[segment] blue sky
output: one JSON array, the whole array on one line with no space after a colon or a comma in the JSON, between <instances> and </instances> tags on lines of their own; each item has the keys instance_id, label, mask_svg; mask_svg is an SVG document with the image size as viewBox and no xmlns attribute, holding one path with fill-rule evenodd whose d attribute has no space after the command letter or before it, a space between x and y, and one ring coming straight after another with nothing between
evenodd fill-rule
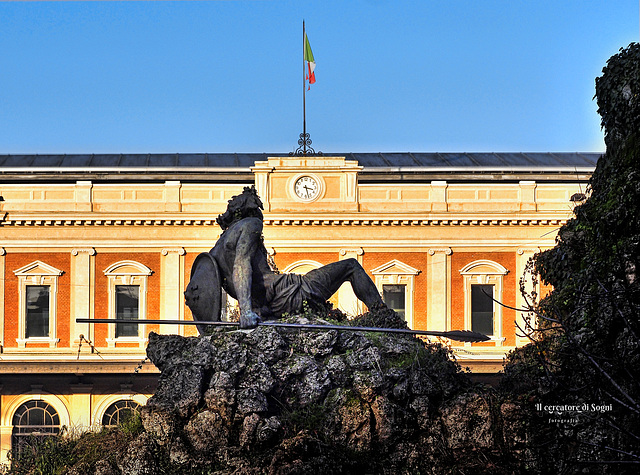
<instances>
[{"instance_id":1,"label":"blue sky","mask_svg":"<svg viewBox=\"0 0 640 475\"><path fill-rule=\"evenodd\" d=\"M254 152L285 153L294 149L302 126L302 19L306 20L307 31L317 64L317 82L307 93L307 128L316 150L328 152L457 151L600 151L604 149L594 96L594 81L610 56L640 37L638 0L477 0L225 1L0 2L0 153L125 153Z\"/></svg>"}]
</instances>

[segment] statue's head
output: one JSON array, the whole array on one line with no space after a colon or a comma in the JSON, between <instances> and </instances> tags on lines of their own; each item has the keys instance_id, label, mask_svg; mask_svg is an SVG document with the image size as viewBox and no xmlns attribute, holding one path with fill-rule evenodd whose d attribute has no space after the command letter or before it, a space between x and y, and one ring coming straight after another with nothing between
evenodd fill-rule
<instances>
[{"instance_id":1,"label":"statue's head","mask_svg":"<svg viewBox=\"0 0 640 475\"><path fill-rule=\"evenodd\" d=\"M222 214L218 216L216 221L223 231L227 229L232 223L241 219L249 217L255 217L263 219L263 215L261 211L263 209L263 205L254 186L249 187L244 187L242 194L234 196L228 202L227 210Z\"/></svg>"}]
</instances>

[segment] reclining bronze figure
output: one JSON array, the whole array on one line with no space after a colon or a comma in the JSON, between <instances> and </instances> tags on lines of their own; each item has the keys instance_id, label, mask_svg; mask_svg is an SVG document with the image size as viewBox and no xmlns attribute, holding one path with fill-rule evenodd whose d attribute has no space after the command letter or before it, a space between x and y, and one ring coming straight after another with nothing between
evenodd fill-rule
<instances>
[{"instance_id":1,"label":"reclining bronze figure","mask_svg":"<svg viewBox=\"0 0 640 475\"><path fill-rule=\"evenodd\" d=\"M213 248L207 253L200 254L194 262L191 271L191 279L183 295L196 321L219 321L221 317L222 289L239 302L241 328L255 328L260 321L278 318L286 313L293 314L302 312L304 301L323 303L333 295L343 283L349 281L357 298L371 309L384 305L377 288L356 259L347 259L329 264L309 272L305 275L289 274L278 274L270 268L262 236L263 226L263 205L254 187L244 187L242 194L232 197L225 212L217 217L217 222L223 232ZM198 329L203 333L204 325Z\"/></svg>"}]
</instances>

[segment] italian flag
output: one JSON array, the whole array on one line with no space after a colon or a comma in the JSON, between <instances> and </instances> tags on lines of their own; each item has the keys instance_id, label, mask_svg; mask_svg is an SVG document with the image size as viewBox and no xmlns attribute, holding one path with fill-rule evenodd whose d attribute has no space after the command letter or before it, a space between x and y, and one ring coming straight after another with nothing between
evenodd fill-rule
<instances>
[{"instance_id":1,"label":"italian flag","mask_svg":"<svg viewBox=\"0 0 640 475\"><path fill-rule=\"evenodd\" d=\"M310 85L316 82L314 71L316 65L306 32L305 34L304 55L304 60L307 61L308 67L308 73L306 77Z\"/></svg>"}]
</instances>

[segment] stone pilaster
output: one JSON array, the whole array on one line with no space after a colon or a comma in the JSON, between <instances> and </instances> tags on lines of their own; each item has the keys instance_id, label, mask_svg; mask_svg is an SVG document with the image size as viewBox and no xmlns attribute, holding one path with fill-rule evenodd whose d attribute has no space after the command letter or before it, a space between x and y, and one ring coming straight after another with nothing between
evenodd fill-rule
<instances>
[{"instance_id":1,"label":"stone pilaster","mask_svg":"<svg viewBox=\"0 0 640 475\"><path fill-rule=\"evenodd\" d=\"M181 181L165 181L164 185L165 189L165 211L173 212L177 212L181 211Z\"/></svg>"},{"instance_id":2,"label":"stone pilaster","mask_svg":"<svg viewBox=\"0 0 640 475\"><path fill-rule=\"evenodd\" d=\"M81 212L87 212L92 211L92 191L93 185L91 181L77 181L75 185L75 210Z\"/></svg>"},{"instance_id":3,"label":"stone pilaster","mask_svg":"<svg viewBox=\"0 0 640 475\"><path fill-rule=\"evenodd\" d=\"M0 347L4 346L4 313L5 311L4 306L5 284L5 260L6 250L2 247L0 247L0 296L4 297L0 303Z\"/></svg>"},{"instance_id":4,"label":"stone pilaster","mask_svg":"<svg viewBox=\"0 0 640 475\"><path fill-rule=\"evenodd\" d=\"M531 274L524 275L526 266L528 262L536 253L540 252L540 248L535 247L529 248L518 248L516 256L516 273L518 280L516 294L516 308L523 309L538 302L527 302L520 291L520 279L524 278L525 292L530 294L534 289ZM531 341L523 335L523 330L527 331L525 318L527 314L526 312L518 311L516 317L516 346L523 346ZM535 322L535 317L531 314L529 314L531 324ZM539 288L534 290L539 292Z\"/></svg>"},{"instance_id":5,"label":"stone pilaster","mask_svg":"<svg viewBox=\"0 0 640 475\"><path fill-rule=\"evenodd\" d=\"M183 294L184 280L184 263L185 249L181 247L175 248L166 248L161 250L160 301L160 319L177 320L184 320ZM159 331L165 334L184 334L184 328L180 325L161 325Z\"/></svg>"},{"instance_id":6,"label":"stone pilaster","mask_svg":"<svg viewBox=\"0 0 640 475\"><path fill-rule=\"evenodd\" d=\"M93 325L86 323L81 324L76 322L76 318L94 318L93 291L95 279L94 258L96 251L92 248L78 248L71 251L71 268L70 303L71 313L70 317L71 339L74 345L80 344L80 340L79 336L82 335L93 342ZM87 345L83 345L87 350L89 349Z\"/></svg>"},{"instance_id":7,"label":"stone pilaster","mask_svg":"<svg viewBox=\"0 0 640 475\"><path fill-rule=\"evenodd\" d=\"M537 211L536 196L536 186L537 186L535 181L519 181L520 195L520 211Z\"/></svg>"},{"instance_id":8,"label":"stone pilaster","mask_svg":"<svg viewBox=\"0 0 640 475\"><path fill-rule=\"evenodd\" d=\"M427 263L427 330L444 331L449 330L450 322L450 270L451 266L450 262L451 258L452 250L448 248L434 248L428 250Z\"/></svg>"},{"instance_id":9,"label":"stone pilaster","mask_svg":"<svg viewBox=\"0 0 640 475\"><path fill-rule=\"evenodd\" d=\"M338 290L338 308L349 315L354 316L361 314L364 310L364 305L356 297L349 282L345 282ZM365 251L361 248L354 248L350 249L340 249L339 254L339 260L354 258L362 265L362 256Z\"/></svg>"},{"instance_id":10,"label":"stone pilaster","mask_svg":"<svg viewBox=\"0 0 640 475\"><path fill-rule=\"evenodd\" d=\"M431 181L431 200L432 204L431 211L436 212L445 212L448 210L447 197L447 189L448 185L446 181Z\"/></svg>"}]
</instances>

